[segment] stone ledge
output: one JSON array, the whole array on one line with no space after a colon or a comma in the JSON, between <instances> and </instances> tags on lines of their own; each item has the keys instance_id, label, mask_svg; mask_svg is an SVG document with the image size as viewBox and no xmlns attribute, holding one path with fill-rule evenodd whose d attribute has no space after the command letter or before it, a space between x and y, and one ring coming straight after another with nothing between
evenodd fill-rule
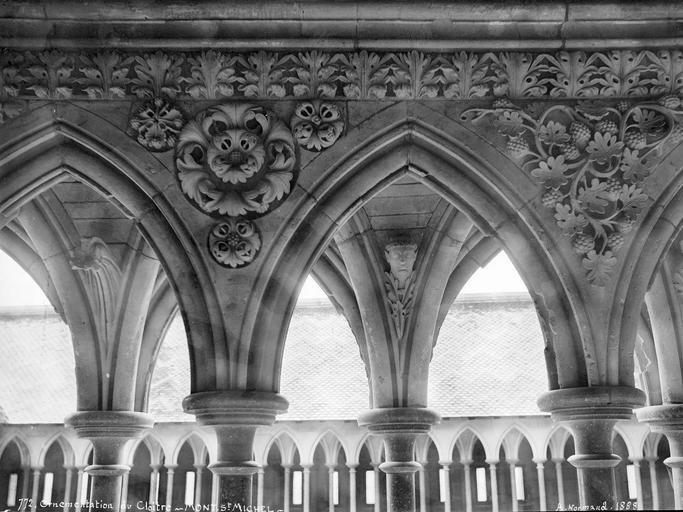
<instances>
[{"instance_id":1,"label":"stone ledge","mask_svg":"<svg viewBox=\"0 0 683 512\"><path fill-rule=\"evenodd\" d=\"M554 420L564 420L597 419L601 418L610 419L631 419L633 415L633 409L643 405L646 399L644 392L636 388L625 386L594 386L590 387L567 388L550 391L540 396L537 403L542 411L551 413Z\"/></svg>"},{"instance_id":2,"label":"stone ledge","mask_svg":"<svg viewBox=\"0 0 683 512\"><path fill-rule=\"evenodd\" d=\"M183 408L186 413L195 415L199 424L204 426L225 425L270 425L274 422L276 415L286 412L289 404L285 398L277 393L257 391L245 391L234 390L230 391L214 391L195 393L188 396L183 400Z\"/></svg>"}]
</instances>

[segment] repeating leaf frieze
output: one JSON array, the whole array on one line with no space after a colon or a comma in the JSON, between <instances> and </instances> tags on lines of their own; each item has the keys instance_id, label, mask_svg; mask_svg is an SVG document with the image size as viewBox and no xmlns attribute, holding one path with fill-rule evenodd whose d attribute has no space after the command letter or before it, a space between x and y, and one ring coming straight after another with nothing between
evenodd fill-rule
<instances>
[{"instance_id":1,"label":"repeating leaf frieze","mask_svg":"<svg viewBox=\"0 0 683 512\"><path fill-rule=\"evenodd\" d=\"M549 53L509 52L466 52L434 53L414 51L396 52L326 52L317 50L302 52L259 52L239 53L214 50L198 52L165 52L129 53L117 51L85 53L50 50L34 52L5 50L0 61L0 86L6 94L28 98L55 99L86 98L90 99L149 98L164 96L175 99L271 98L382 99L465 99L506 96L512 98L555 97L578 98L603 97L655 96L683 93L683 50L626 50L597 52L565 51Z\"/></svg>"}]
</instances>

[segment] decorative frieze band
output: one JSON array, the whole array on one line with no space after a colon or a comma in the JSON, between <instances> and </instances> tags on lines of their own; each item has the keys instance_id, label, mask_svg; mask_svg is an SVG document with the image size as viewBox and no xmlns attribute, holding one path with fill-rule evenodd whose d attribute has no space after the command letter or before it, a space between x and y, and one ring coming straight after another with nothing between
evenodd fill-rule
<instances>
[{"instance_id":1,"label":"decorative frieze band","mask_svg":"<svg viewBox=\"0 0 683 512\"><path fill-rule=\"evenodd\" d=\"M57 50L19 52L8 50L0 52L0 103L7 98L67 99L71 98L118 99L133 96L141 98L163 97L197 99L247 98L430 99L436 98L459 99L506 96L511 98L554 97L656 96L683 93L683 49L660 50L587 52L581 51L546 53L511 52L474 52L428 53L416 51L398 52L325 52L321 51L232 53L215 51L176 53L155 52L145 53L100 52L80 53Z\"/></svg>"}]
</instances>

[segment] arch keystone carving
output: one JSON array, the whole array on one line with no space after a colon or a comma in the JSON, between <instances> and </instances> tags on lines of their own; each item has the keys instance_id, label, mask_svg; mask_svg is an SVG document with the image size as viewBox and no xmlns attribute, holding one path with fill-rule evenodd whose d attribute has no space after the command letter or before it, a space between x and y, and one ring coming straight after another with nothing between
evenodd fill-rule
<instances>
[{"instance_id":1,"label":"arch keystone carving","mask_svg":"<svg viewBox=\"0 0 683 512\"><path fill-rule=\"evenodd\" d=\"M223 222L216 224L209 234L208 242L211 255L219 265L231 268L239 268L247 265L255 259L261 247L261 237L255 224L245 218L228 218Z\"/></svg>"}]
</instances>

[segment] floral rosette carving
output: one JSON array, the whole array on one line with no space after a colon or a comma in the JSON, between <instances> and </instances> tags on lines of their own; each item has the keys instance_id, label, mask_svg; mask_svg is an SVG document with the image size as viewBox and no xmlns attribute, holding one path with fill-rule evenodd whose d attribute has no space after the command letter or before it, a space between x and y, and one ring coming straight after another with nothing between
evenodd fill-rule
<instances>
[{"instance_id":1,"label":"floral rosette carving","mask_svg":"<svg viewBox=\"0 0 683 512\"><path fill-rule=\"evenodd\" d=\"M288 127L272 113L259 106L248 104L228 103L211 107L201 112L183 128L179 136L175 162L182 191L196 206L209 215L234 217L239 216L257 217L266 213L284 199L289 193L295 177L294 170L296 163L294 140Z\"/></svg>"},{"instance_id":2,"label":"floral rosette carving","mask_svg":"<svg viewBox=\"0 0 683 512\"><path fill-rule=\"evenodd\" d=\"M162 152L172 149L178 141L178 136L185 122L185 118L177 106L163 98L154 98L140 106L133 114L129 122L129 134L134 137L143 146L153 152Z\"/></svg>"},{"instance_id":3,"label":"floral rosette carving","mask_svg":"<svg viewBox=\"0 0 683 512\"><path fill-rule=\"evenodd\" d=\"M675 118L683 113L680 98L664 97L659 102L634 105L622 100L612 106L601 102L580 102L575 106L532 103L522 108L503 98L496 100L492 109L470 109L461 118L475 123L487 117L506 139L506 153L545 187L542 204L555 212L554 217L563 234L571 238L573 249L583 257L582 264L591 283L602 287L608 283L617 260L615 256L624 243L624 235L631 231L640 212L648 205L649 197L643 191L643 183L664 151L683 139L683 131Z\"/></svg>"},{"instance_id":4,"label":"floral rosette carving","mask_svg":"<svg viewBox=\"0 0 683 512\"><path fill-rule=\"evenodd\" d=\"M208 244L210 253L217 263L225 267L234 268L244 267L253 261L259 252L261 245L261 239L258 231L254 223L244 218L229 218L214 226L209 234Z\"/></svg>"},{"instance_id":5,"label":"floral rosette carving","mask_svg":"<svg viewBox=\"0 0 683 512\"><path fill-rule=\"evenodd\" d=\"M312 101L306 101L297 105L291 120L291 128L295 138L301 147L310 151L321 151L333 145L343 132L345 124L341 110L338 106L330 102Z\"/></svg>"}]
</instances>

